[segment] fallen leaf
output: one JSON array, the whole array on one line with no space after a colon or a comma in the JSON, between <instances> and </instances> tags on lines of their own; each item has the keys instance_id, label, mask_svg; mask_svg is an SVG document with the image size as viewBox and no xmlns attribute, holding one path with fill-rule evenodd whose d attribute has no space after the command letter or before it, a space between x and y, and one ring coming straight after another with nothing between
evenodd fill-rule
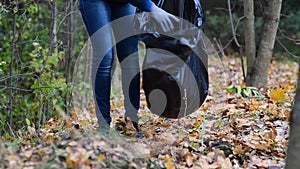
<instances>
[{"instance_id":1,"label":"fallen leaf","mask_svg":"<svg viewBox=\"0 0 300 169\"><path fill-rule=\"evenodd\" d=\"M166 144L173 144L176 140L176 139L172 133L168 132L165 132L159 135L159 140L160 138L161 143Z\"/></svg>"},{"instance_id":2,"label":"fallen leaf","mask_svg":"<svg viewBox=\"0 0 300 169\"><path fill-rule=\"evenodd\" d=\"M87 120L83 120L78 123L82 126L87 126L91 123Z\"/></svg>"},{"instance_id":3,"label":"fallen leaf","mask_svg":"<svg viewBox=\"0 0 300 169\"><path fill-rule=\"evenodd\" d=\"M167 128L168 127L172 126L171 125L170 123L163 123L162 126Z\"/></svg>"},{"instance_id":4,"label":"fallen leaf","mask_svg":"<svg viewBox=\"0 0 300 169\"><path fill-rule=\"evenodd\" d=\"M272 127L271 131L270 131L268 136L271 140L275 140L275 139L277 135L277 131L275 127Z\"/></svg>"},{"instance_id":5,"label":"fallen leaf","mask_svg":"<svg viewBox=\"0 0 300 169\"><path fill-rule=\"evenodd\" d=\"M75 141L71 141L68 145L72 147L77 146L78 143Z\"/></svg>"},{"instance_id":6,"label":"fallen leaf","mask_svg":"<svg viewBox=\"0 0 300 169\"><path fill-rule=\"evenodd\" d=\"M33 150L28 150L23 153L23 154L26 158L30 158L32 156L33 152Z\"/></svg>"},{"instance_id":7,"label":"fallen leaf","mask_svg":"<svg viewBox=\"0 0 300 169\"><path fill-rule=\"evenodd\" d=\"M172 163L172 159L173 158L169 157L169 155L167 155L165 156L161 159L165 161L165 165L166 169L175 169L175 166L173 162Z\"/></svg>"},{"instance_id":8,"label":"fallen leaf","mask_svg":"<svg viewBox=\"0 0 300 169\"><path fill-rule=\"evenodd\" d=\"M244 153L243 146L242 145L238 145L238 147L237 145L234 151L236 154L243 154Z\"/></svg>"},{"instance_id":9,"label":"fallen leaf","mask_svg":"<svg viewBox=\"0 0 300 169\"><path fill-rule=\"evenodd\" d=\"M185 157L185 160L188 166L189 167L190 167L194 164L196 160L194 156L189 152Z\"/></svg>"},{"instance_id":10,"label":"fallen leaf","mask_svg":"<svg viewBox=\"0 0 300 169\"><path fill-rule=\"evenodd\" d=\"M103 154L99 156L97 160L99 164L100 163L103 162L105 159L105 155Z\"/></svg>"},{"instance_id":11,"label":"fallen leaf","mask_svg":"<svg viewBox=\"0 0 300 169\"><path fill-rule=\"evenodd\" d=\"M288 88L282 87L278 88L276 88L270 92L270 98L276 101L277 102L284 102L285 98L285 93L287 92Z\"/></svg>"}]
</instances>

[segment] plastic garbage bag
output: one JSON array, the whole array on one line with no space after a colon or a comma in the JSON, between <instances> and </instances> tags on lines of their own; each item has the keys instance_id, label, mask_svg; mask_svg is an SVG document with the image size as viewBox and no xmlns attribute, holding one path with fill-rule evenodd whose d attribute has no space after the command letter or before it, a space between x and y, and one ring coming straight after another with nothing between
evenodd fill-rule
<instances>
[{"instance_id":1,"label":"plastic garbage bag","mask_svg":"<svg viewBox=\"0 0 300 169\"><path fill-rule=\"evenodd\" d=\"M138 15L135 22L135 27L142 33L141 40L146 44L146 54L143 66L142 76L143 80L143 87L146 97L147 105L152 112L162 117L171 118L178 118L186 116L192 113L202 105L208 93L207 51L203 41L201 27L205 19L201 5L199 0L161 0L156 2L161 8L174 15L184 19L176 27L174 31L162 34L156 25L151 20L151 16L147 13L142 13Z\"/></svg>"}]
</instances>

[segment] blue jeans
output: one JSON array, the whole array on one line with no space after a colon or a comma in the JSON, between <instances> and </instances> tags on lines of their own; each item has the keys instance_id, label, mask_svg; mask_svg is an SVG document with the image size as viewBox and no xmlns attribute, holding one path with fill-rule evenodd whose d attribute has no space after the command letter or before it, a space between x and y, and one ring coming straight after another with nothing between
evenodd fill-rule
<instances>
[{"instance_id":1,"label":"blue jeans","mask_svg":"<svg viewBox=\"0 0 300 169\"><path fill-rule=\"evenodd\" d=\"M93 63L92 76L94 94L96 102L96 111L99 124L111 123L110 108L111 78L111 69L113 64L114 54L114 50L111 48L102 58L99 55L106 46L113 44L113 40L112 31L116 37L119 30L110 28L103 33L99 35L96 33L100 28L121 17L136 13L135 12L135 7L128 3L113 2L109 0L80 0L80 10L89 35L91 38L93 49ZM140 98L140 85L139 62L137 52L137 37L132 36L117 43L116 48L118 59L121 65L122 77L122 88L124 95L125 116L130 117L132 121L138 121L137 113L139 108ZM132 26L132 22L128 22L124 27ZM122 64L124 60L127 63Z\"/></svg>"}]
</instances>

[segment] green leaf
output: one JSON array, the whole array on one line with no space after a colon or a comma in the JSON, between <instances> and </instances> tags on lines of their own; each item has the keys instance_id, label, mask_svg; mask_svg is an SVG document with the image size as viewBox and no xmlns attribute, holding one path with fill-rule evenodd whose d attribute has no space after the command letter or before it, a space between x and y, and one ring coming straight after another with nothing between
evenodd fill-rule
<instances>
[{"instance_id":1,"label":"green leaf","mask_svg":"<svg viewBox=\"0 0 300 169\"><path fill-rule=\"evenodd\" d=\"M14 147L16 145L14 143L10 142L5 142L4 145L8 147Z\"/></svg>"},{"instance_id":2,"label":"green leaf","mask_svg":"<svg viewBox=\"0 0 300 169\"><path fill-rule=\"evenodd\" d=\"M25 118L27 119L25 119L27 126L30 126L30 122L29 119Z\"/></svg>"},{"instance_id":3,"label":"green leaf","mask_svg":"<svg viewBox=\"0 0 300 169\"><path fill-rule=\"evenodd\" d=\"M179 134L181 136L185 136L187 134L183 131L180 131Z\"/></svg>"},{"instance_id":4,"label":"green leaf","mask_svg":"<svg viewBox=\"0 0 300 169\"><path fill-rule=\"evenodd\" d=\"M241 88L242 92L241 93L243 97L248 97L249 95L249 90L248 92L247 88L243 88L242 90Z\"/></svg>"},{"instance_id":5,"label":"green leaf","mask_svg":"<svg viewBox=\"0 0 300 169\"><path fill-rule=\"evenodd\" d=\"M53 99L52 102L53 105L56 105L57 101L57 99Z\"/></svg>"},{"instance_id":6,"label":"green leaf","mask_svg":"<svg viewBox=\"0 0 300 169\"><path fill-rule=\"evenodd\" d=\"M237 96L240 97L242 93L241 87L237 85L235 86L237 90Z\"/></svg>"},{"instance_id":7,"label":"green leaf","mask_svg":"<svg viewBox=\"0 0 300 169\"><path fill-rule=\"evenodd\" d=\"M223 120L221 118L218 122L218 124L217 128L220 128L222 125L223 124Z\"/></svg>"},{"instance_id":8,"label":"green leaf","mask_svg":"<svg viewBox=\"0 0 300 169\"><path fill-rule=\"evenodd\" d=\"M236 89L236 87L232 85L228 87L227 86L227 91L230 92L234 92Z\"/></svg>"}]
</instances>

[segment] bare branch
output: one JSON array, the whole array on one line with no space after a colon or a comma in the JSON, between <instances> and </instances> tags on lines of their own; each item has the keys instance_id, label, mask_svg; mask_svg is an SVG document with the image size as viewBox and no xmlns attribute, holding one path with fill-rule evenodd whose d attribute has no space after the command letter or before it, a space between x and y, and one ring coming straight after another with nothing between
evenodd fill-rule
<instances>
[{"instance_id":1,"label":"bare branch","mask_svg":"<svg viewBox=\"0 0 300 169\"><path fill-rule=\"evenodd\" d=\"M298 56L289 51L277 37L276 36L276 40L280 45L289 55L298 59L300 58L300 56Z\"/></svg>"},{"instance_id":2,"label":"bare branch","mask_svg":"<svg viewBox=\"0 0 300 169\"><path fill-rule=\"evenodd\" d=\"M60 22L57 27L57 31L59 31L61 24L65 21L67 17L74 13L77 14L78 14L78 11L72 11L70 12L64 16Z\"/></svg>"},{"instance_id":3,"label":"bare branch","mask_svg":"<svg viewBox=\"0 0 300 169\"><path fill-rule=\"evenodd\" d=\"M240 20L241 21L246 18L244 17L246 16L243 16L239 18L236 25L234 30L235 30L236 33Z\"/></svg>"},{"instance_id":4,"label":"bare branch","mask_svg":"<svg viewBox=\"0 0 300 169\"><path fill-rule=\"evenodd\" d=\"M232 37L225 46L221 49L220 49L215 53L212 55L217 55L221 53L227 48L228 48L228 46L232 43L233 39Z\"/></svg>"},{"instance_id":5,"label":"bare branch","mask_svg":"<svg viewBox=\"0 0 300 169\"><path fill-rule=\"evenodd\" d=\"M214 9L218 10L222 10L223 11L228 12L228 9L219 7L215 7Z\"/></svg>"},{"instance_id":6,"label":"bare branch","mask_svg":"<svg viewBox=\"0 0 300 169\"><path fill-rule=\"evenodd\" d=\"M37 72L33 72L31 73L17 74L2 78L0 78L0 82L4 81L8 79L16 77L16 78L20 76L27 76L32 75L38 77L35 73Z\"/></svg>"},{"instance_id":7,"label":"bare branch","mask_svg":"<svg viewBox=\"0 0 300 169\"><path fill-rule=\"evenodd\" d=\"M220 45L222 45L220 41L219 39L219 41L214 37L213 39L215 42L223 58L224 55L225 57L224 49L222 49L222 46Z\"/></svg>"},{"instance_id":8,"label":"bare branch","mask_svg":"<svg viewBox=\"0 0 300 169\"><path fill-rule=\"evenodd\" d=\"M236 45L240 48L241 46L236 37L236 33L233 22L232 12L231 7L230 0L227 0L228 4L228 8L230 19L232 32L234 41L235 41Z\"/></svg>"},{"instance_id":9,"label":"bare branch","mask_svg":"<svg viewBox=\"0 0 300 169\"><path fill-rule=\"evenodd\" d=\"M7 122L8 128L9 126L10 131L14 138L16 137L16 136L10 124ZM12 119L9 120L11 121ZM11 118L13 117L9 117Z\"/></svg>"},{"instance_id":10,"label":"bare branch","mask_svg":"<svg viewBox=\"0 0 300 169\"><path fill-rule=\"evenodd\" d=\"M32 92L32 90L28 90L28 89L17 88L18 87L0 86L0 88L2 88L1 91L4 91L5 89L11 89L11 90L19 90L19 91ZM2 87L3 87L3 88Z\"/></svg>"},{"instance_id":11,"label":"bare branch","mask_svg":"<svg viewBox=\"0 0 300 169\"><path fill-rule=\"evenodd\" d=\"M292 42L297 45L300 45L300 39L296 39L289 37L283 33L281 29L278 28L279 31L284 38Z\"/></svg>"},{"instance_id":12,"label":"bare branch","mask_svg":"<svg viewBox=\"0 0 300 169\"><path fill-rule=\"evenodd\" d=\"M28 43L37 42L44 42L40 40L37 40L37 36L34 40L23 42L17 43L2 47L3 49L8 48L14 47L12 46L15 45L13 46L23 45Z\"/></svg>"}]
</instances>

